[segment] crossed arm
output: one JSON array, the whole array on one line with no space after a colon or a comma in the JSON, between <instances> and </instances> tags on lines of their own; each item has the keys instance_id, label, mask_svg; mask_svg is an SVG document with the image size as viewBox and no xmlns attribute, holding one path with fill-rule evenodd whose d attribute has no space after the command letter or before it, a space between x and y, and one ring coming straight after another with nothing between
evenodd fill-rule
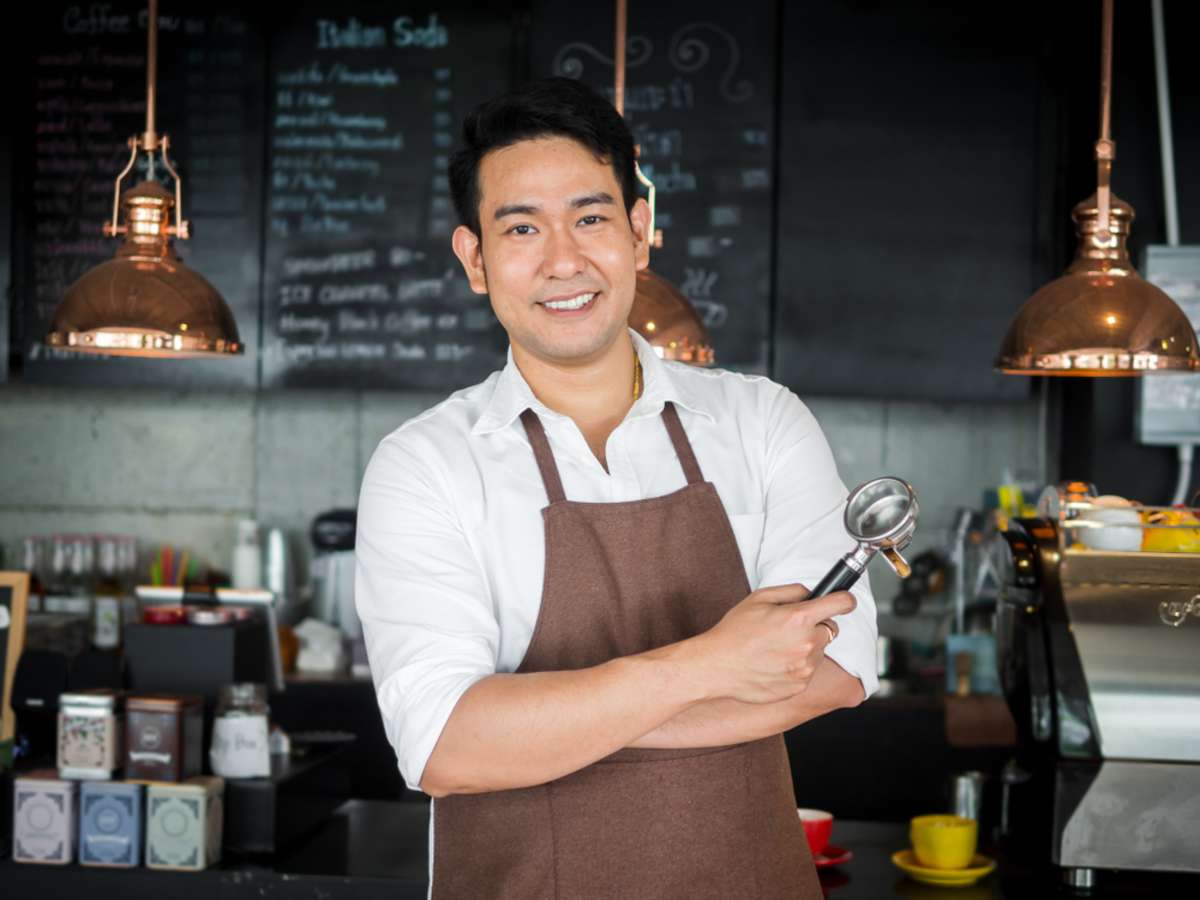
<instances>
[{"instance_id":1,"label":"crossed arm","mask_svg":"<svg viewBox=\"0 0 1200 900\"><path fill-rule=\"evenodd\" d=\"M526 787L562 778L625 747L670 748L722 746L760 739L786 730L839 707L856 705L864 694L860 683L827 657L820 662L806 690L784 701L753 703L705 696L709 688L685 659L688 640L653 651L621 658L583 670L490 676L476 683L461 697L430 756L421 780L421 789L434 797Z\"/></svg>"}]
</instances>

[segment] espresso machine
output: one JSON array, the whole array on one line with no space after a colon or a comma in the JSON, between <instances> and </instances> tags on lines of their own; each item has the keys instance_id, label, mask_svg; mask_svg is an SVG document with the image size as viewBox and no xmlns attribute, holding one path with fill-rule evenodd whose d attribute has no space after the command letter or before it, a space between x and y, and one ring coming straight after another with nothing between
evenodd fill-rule
<instances>
[{"instance_id":1,"label":"espresso machine","mask_svg":"<svg viewBox=\"0 0 1200 900\"><path fill-rule=\"evenodd\" d=\"M1018 727L1018 753L1005 770L1001 829L1012 850L1025 850L1060 867L1066 884L1087 891L1103 869L1200 873L1200 553L1137 551L1153 508L1133 507L1139 515L1115 517L1095 502L1094 491L1077 484L1046 490L1036 518L1016 519L999 538L994 555L1003 583L998 606L997 635L1001 682ZM1115 543L1079 537L1091 528L1123 529L1125 550L1093 549Z\"/></svg>"}]
</instances>

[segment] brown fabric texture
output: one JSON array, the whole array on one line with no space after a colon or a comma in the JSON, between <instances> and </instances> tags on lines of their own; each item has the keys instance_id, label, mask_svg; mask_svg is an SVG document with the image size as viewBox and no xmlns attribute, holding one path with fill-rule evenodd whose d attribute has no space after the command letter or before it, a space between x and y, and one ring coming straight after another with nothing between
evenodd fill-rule
<instances>
[{"instance_id":1,"label":"brown fabric texture","mask_svg":"<svg viewBox=\"0 0 1200 900\"><path fill-rule=\"evenodd\" d=\"M797 813L783 736L726 747L676 750L624 749L569 776L531 788L441 798L434 801L433 900L741 900L814 900L823 896ZM750 591L734 534L714 486L705 481L673 404L666 404L662 417L689 484L667 496L615 504L567 501L550 446L536 414L528 410L521 416L551 502L544 510L546 561L541 607L529 649L517 672L581 669L685 639L710 628Z\"/></svg>"}]
</instances>

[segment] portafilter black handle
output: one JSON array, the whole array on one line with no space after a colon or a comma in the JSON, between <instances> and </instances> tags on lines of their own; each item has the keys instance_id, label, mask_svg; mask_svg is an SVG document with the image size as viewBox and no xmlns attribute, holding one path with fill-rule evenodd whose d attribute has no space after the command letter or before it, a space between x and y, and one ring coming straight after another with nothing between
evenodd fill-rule
<instances>
[{"instance_id":1,"label":"portafilter black handle","mask_svg":"<svg viewBox=\"0 0 1200 900\"><path fill-rule=\"evenodd\" d=\"M849 590L857 581L862 571L855 571L843 557L830 569L818 584L810 593L806 599L815 599L839 591Z\"/></svg>"}]
</instances>

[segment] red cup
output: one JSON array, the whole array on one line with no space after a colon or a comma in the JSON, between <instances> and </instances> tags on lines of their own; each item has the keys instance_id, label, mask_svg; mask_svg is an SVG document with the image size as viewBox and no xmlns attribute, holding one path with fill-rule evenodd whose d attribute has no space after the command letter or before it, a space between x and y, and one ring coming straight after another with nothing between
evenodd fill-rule
<instances>
[{"instance_id":1,"label":"red cup","mask_svg":"<svg viewBox=\"0 0 1200 900\"><path fill-rule=\"evenodd\" d=\"M185 610L183 606L172 604L145 606L142 619L145 624L162 624L169 625L182 624L185 620Z\"/></svg>"},{"instance_id":2,"label":"red cup","mask_svg":"<svg viewBox=\"0 0 1200 900\"><path fill-rule=\"evenodd\" d=\"M814 856L818 855L826 849L830 840L833 826L833 814L827 811L803 808L798 808L798 813L811 851Z\"/></svg>"}]
</instances>

